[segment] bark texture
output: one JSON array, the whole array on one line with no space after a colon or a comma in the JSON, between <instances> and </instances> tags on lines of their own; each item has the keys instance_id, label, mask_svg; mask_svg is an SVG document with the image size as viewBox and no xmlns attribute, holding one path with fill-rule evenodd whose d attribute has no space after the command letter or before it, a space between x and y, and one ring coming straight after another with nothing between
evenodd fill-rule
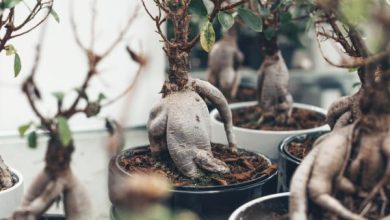
<instances>
[{"instance_id":1,"label":"bark texture","mask_svg":"<svg viewBox=\"0 0 390 220\"><path fill-rule=\"evenodd\" d=\"M226 173L230 170L225 163L213 157L211 150L210 135L210 121L208 109L202 97L209 99L216 107L219 111L225 126L225 129L229 144L232 150L236 150L236 142L232 130L232 120L231 113L226 100L221 92L209 83L201 80L190 78L184 89L176 91L165 91L166 95L156 107L151 112L148 124L149 139L152 153L156 154L167 149L178 169L182 174L191 178L196 178L202 175L200 168L211 172L222 173ZM169 84L166 88L170 88Z\"/></svg>"}]
</instances>

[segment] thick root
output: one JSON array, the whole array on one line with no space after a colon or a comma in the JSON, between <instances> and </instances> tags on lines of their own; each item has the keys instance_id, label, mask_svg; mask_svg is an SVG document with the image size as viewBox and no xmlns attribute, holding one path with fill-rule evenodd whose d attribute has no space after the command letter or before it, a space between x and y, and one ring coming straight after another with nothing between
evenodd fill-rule
<instances>
[{"instance_id":1,"label":"thick root","mask_svg":"<svg viewBox=\"0 0 390 220\"><path fill-rule=\"evenodd\" d=\"M232 114L226 99L220 91L215 87L209 83L205 81L194 79L193 81L193 85L195 89L201 96L206 98L216 107L220 114L222 122L224 123L224 127L228 142L231 150L237 152L237 143L233 131L233 125Z\"/></svg>"},{"instance_id":2,"label":"thick root","mask_svg":"<svg viewBox=\"0 0 390 220\"><path fill-rule=\"evenodd\" d=\"M0 155L0 191L3 190L7 189L13 186L14 182L13 181L12 175L9 169L5 164L3 160Z\"/></svg>"},{"instance_id":3,"label":"thick root","mask_svg":"<svg viewBox=\"0 0 390 220\"><path fill-rule=\"evenodd\" d=\"M202 150L198 150L198 151L194 160L196 164L202 168L211 172L218 173L229 173L230 171L229 167L224 162L213 157L213 156L210 152Z\"/></svg>"},{"instance_id":4,"label":"thick root","mask_svg":"<svg viewBox=\"0 0 390 220\"><path fill-rule=\"evenodd\" d=\"M359 105L360 100L363 95L364 91L365 90L361 89L358 92L351 96L348 96L342 97L337 100L329 107L327 115L327 122L331 128L337 128L345 126L352 123L361 117L361 113ZM348 119L348 115L349 113L349 117Z\"/></svg>"},{"instance_id":5,"label":"thick root","mask_svg":"<svg viewBox=\"0 0 390 220\"><path fill-rule=\"evenodd\" d=\"M20 208L14 212L12 220L26 220L35 219L42 215L56 201L63 195L64 197L64 204L66 217L70 220L79 220L83 219L90 214L90 203L86 194L83 188L71 171L72 170L68 170L55 179L50 179L45 172L40 173L35 180L28 191Z\"/></svg>"}]
</instances>

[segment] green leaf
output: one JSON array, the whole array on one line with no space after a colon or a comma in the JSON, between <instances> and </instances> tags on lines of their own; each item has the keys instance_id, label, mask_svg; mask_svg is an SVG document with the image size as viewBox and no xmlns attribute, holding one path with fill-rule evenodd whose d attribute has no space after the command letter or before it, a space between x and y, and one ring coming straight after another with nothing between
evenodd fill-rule
<instances>
[{"instance_id":1,"label":"green leaf","mask_svg":"<svg viewBox=\"0 0 390 220\"><path fill-rule=\"evenodd\" d=\"M202 0L203 4L204 5L206 9L208 14L210 15L214 9L214 7L215 7L213 2L210 0Z\"/></svg>"},{"instance_id":2,"label":"green leaf","mask_svg":"<svg viewBox=\"0 0 390 220\"><path fill-rule=\"evenodd\" d=\"M269 8L263 7L261 9L260 7L259 13L260 11L260 15L265 17L269 16L271 12L270 12Z\"/></svg>"},{"instance_id":3,"label":"green leaf","mask_svg":"<svg viewBox=\"0 0 390 220\"><path fill-rule=\"evenodd\" d=\"M314 25L315 21L315 20L314 16L310 16L308 19L307 24L306 22L305 33L309 32L313 25Z\"/></svg>"},{"instance_id":4,"label":"green leaf","mask_svg":"<svg viewBox=\"0 0 390 220\"><path fill-rule=\"evenodd\" d=\"M271 40L275 35L276 33L274 28L273 27L269 27L264 30L264 35L267 40Z\"/></svg>"},{"instance_id":5,"label":"green leaf","mask_svg":"<svg viewBox=\"0 0 390 220\"><path fill-rule=\"evenodd\" d=\"M14 62L14 76L16 77L18 76L20 72L22 67L21 65L21 61L19 56L18 53L15 53Z\"/></svg>"},{"instance_id":6,"label":"green leaf","mask_svg":"<svg viewBox=\"0 0 390 220\"><path fill-rule=\"evenodd\" d=\"M61 116L59 117L57 117L57 126L60 140L63 146L66 147L71 143L72 137L70 129L68 123L67 119Z\"/></svg>"},{"instance_id":7,"label":"green leaf","mask_svg":"<svg viewBox=\"0 0 390 220\"><path fill-rule=\"evenodd\" d=\"M57 23L60 23L60 19L58 13L53 9L52 8L50 13L53 18L54 18Z\"/></svg>"},{"instance_id":8,"label":"green leaf","mask_svg":"<svg viewBox=\"0 0 390 220\"><path fill-rule=\"evenodd\" d=\"M56 98L58 102L62 103L65 95L63 92L53 92L52 95Z\"/></svg>"},{"instance_id":9,"label":"green leaf","mask_svg":"<svg viewBox=\"0 0 390 220\"><path fill-rule=\"evenodd\" d=\"M292 18L292 16L290 12L285 12L280 15L280 20L282 24L284 24L290 22Z\"/></svg>"},{"instance_id":10,"label":"green leaf","mask_svg":"<svg viewBox=\"0 0 390 220\"><path fill-rule=\"evenodd\" d=\"M218 20L221 25L225 31L226 30L227 30L231 28L234 24L234 18L231 14L223 12L219 12L218 15Z\"/></svg>"},{"instance_id":11,"label":"green leaf","mask_svg":"<svg viewBox=\"0 0 390 220\"><path fill-rule=\"evenodd\" d=\"M250 28L257 32L261 32L263 29L263 25L261 17L255 14L251 11L245 8L240 8L239 7L238 12L239 15Z\"/></svg>"},{"instance_id":12,"label":"green leaf","mask_svg":"<svg viewBox=\"0 0 390 220\"><path fill-rule=\"evenodd\" d=\"M19 126L18 130L20 137L24 137L25 134L27 130L31 127L32 123L33 122L28 122L30 123Z\"/></svg>"},{"instance_id":13,"label":"green leaf","mask_svg":"<svg viewBox=\"0 0 390 220\"><path fill-rule=\"evenodd\" d=\"M4 48L6 52L6 55L9 56L16 54L16 48L11 44L7 45L4 47Z\"/></svg>"},{"instance_id":14,"label":"green leaf","mask_svg":"<svg viewBox=\"0 0 390 220\"><path fill-rule=\"evenodd\" d=\"M201 28L200 38L200 42L203 49L207 52L209 52L213 46L215 42L215 32L213 27L211 23L207 20L207 22L205 22Z\"/></svg>"},{"instance_id":15,"label":"green leaf","mask_svg":"<svg viewBox=\"0 0 390 220\"><path fill-rule=\"evenodd\" d=\"M12 8L14 7L21 2L23 1L21 0L3 0L0 4L1 9Z\"/></svg>"},{"instance_id":16,"label":"green leaf","mask_svg":"<svg viewBox=\"0 0 390 220\"><path fill-rule=\"evenodd\" d=\"M97 98L97 103L99 103L103 100L107 98L103 93L99 93L98 100Z\"/></svg>"},{"instance_id":17,"label":"green leaf","mask_svg":"<svg viewBox=\"0 0 390 220\"><path fill-rule=\"evenodd\" d=\"M28 146L31 148L36 148L37 146L37 135L36 131L31 131L33 132L30 132L27 138L28 140Z\"/></svg>"},{"instance_id":18,"label":"green leaf","mask_svg":"<svg viewBox=\"0 0 390 220\"><path fill-rule=\"evenodd\" d=\"M340 4L339 9L342 14L347 20L349 22L354 25L356 25L367 19L371 12L371 5L372 1L366 0L353 0L355 1L347 0L341 0Z\"/></svg>"}]
</instances>

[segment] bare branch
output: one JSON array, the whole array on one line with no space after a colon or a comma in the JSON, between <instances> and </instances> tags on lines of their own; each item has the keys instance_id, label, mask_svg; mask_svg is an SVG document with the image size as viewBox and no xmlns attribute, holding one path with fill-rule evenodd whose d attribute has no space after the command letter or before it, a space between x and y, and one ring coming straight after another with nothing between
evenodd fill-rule
<instances>
[{"instance_id":1,"label":"bare branch","mask_svg":"<svg viewBox=\"0 0 390 220\"><path fill-rule=\"evenodd\" d=\"M133 89L137 83L143 71L145 64L145 60L138 55L135 55L128 46L127 48L126 48L129 54L132 58L132 59L138 63L139 63L139 67L133 80L125 90L117 96L109 101L100 106L102 107L106 107L113 104L119 100L133 90Z\"/></svg>"},{"instance_id":2,"label":"bare branch","mask_svg":"<svg viewBox=\"0 0 390 220\"><path fill-rule=\"evenodd\" d=\"M74 14L73 0L70 0L70 21L72 29L72 32L74 36L74 38L76 42L80 49L84 50L82 51L87 51L86 47L83 44L77 30L77 26L75 21Z\"/></svg>"}]
</instances>

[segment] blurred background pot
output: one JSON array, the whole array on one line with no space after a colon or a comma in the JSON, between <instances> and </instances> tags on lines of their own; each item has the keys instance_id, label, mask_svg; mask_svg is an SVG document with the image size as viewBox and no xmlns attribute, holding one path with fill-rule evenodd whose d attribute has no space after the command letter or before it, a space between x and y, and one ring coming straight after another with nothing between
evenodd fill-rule
<instances>
[{"instance_id":1,"label":"blurred background pot","mask_svg":"<svg viewBox=\"0 0 390 220\"><path fill-rule=\"evenodd\" d=\"M282 219L282 216L288 213L289 197L289 193L280 193L276 194L270 195L253 200L241 206L233 212L229 219L230 220L259 220Z\"/></svg>"},{"instance_id":2,"label":"blurred background pot","mask_svg":"<svg viewBox=\"0 0 390 220\"><path fill-rule=\"evenodd\" d=\"M279 156L279 151L278 147L280 143L287 137L305 133L315 132L322 131L326 131L331 130L327 124L322 125L322 126L309 129L296 130L290 131L275 131L257 130L238 127L234 126L232 131L235 133L238 145L247 150L258 152L270 158L273 162L278 160ZM210 114L211 120L211 141L215 143L227 144L227 141L225 131L222 122L218 120L219 114L215 108ZM315 106L304 104L294 103L293 108L300 108L310 110L326 115L326 110ZM256 105L258 103L255 101L251 102L246 102L230 104L229 106L232 110L234 109L243 108Z\"/></svg>"},{"instance_id":3,"label":"blurred background pot","mask_svg":"<svg viewBox=\"0 0 390 220\"><path fill-rule=\"evenodd\" d=\"M294 155L289 151L289 147L292 142L303 142L309 139L314 142L317 138L328 132L326 131L318 131L316 132L312 132L310 133L297 135L288 137L281 142L279 148L279 153L280 153L278 165L278 192L288 192L291 180L294 173L296 169L301 163L302 159Z\"/></svg>"},{"instance_id":4,"label":"blurred background pot","mask_svg":"<svg viewBox=\"0 0 390 220\"><path fill-rule=\"evenodd\" d=\"M16 176L17 182L10 188L6 190L0 191L0 219L5 219L11 216L14 211L20 206L23 194L23 189L24 181L23 177L20 172L10 167L10 171Z\"/></svg>"}]
</instances>

